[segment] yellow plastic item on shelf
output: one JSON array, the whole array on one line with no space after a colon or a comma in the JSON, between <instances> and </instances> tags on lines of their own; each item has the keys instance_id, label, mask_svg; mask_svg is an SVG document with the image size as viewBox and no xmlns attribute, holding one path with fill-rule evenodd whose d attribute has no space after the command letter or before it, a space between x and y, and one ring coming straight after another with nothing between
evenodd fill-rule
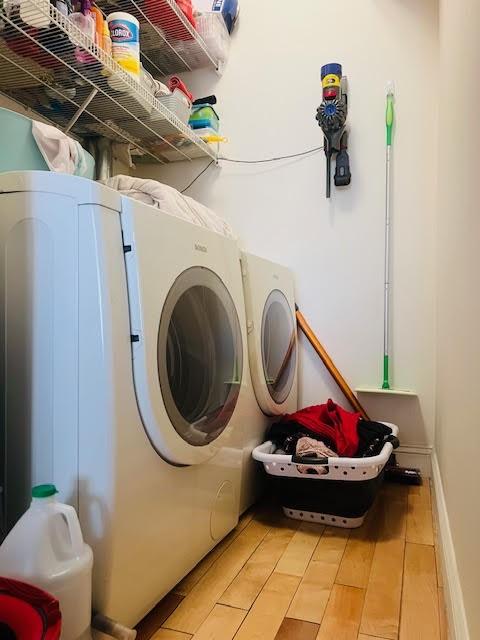
<instances>
[{"instance_id":1,"label":"yellow plastic item on shelf","mask_svg":"<svg viewBox=\"0 0 480 640\"><path fill-rule=\"evenodd\" d=\"M208 143L226 143L228 142L228 138L219 135L213 134L210 134L206 135L202 135L200 136L202 140Z\"/></svg>"}]
</instances>

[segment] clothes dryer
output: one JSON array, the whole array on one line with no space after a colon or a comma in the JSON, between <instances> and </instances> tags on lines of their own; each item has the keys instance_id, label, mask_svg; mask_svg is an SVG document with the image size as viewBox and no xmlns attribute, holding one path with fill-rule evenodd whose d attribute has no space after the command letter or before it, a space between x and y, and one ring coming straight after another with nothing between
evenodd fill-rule
<instances>
[{"instance_id":1,"label":"clothes dryer","mask_svg":"<svg viewBox=\"0 0 480 640\"><path fill-rule=\"evenodd\" d=\"M245 450L250 453L243 458L242 484L243 508L254 502L260 490L261 480L257 464L252 460L251 451L264 440L265 433L269 425L277 416L297 410L297 337L294 294L294 279L290 270L263 258L243 252L241 259L246 311L249 362L250 374L259 410L264 420L255 419L244 426Z\"/></svg>"}]
</instances>

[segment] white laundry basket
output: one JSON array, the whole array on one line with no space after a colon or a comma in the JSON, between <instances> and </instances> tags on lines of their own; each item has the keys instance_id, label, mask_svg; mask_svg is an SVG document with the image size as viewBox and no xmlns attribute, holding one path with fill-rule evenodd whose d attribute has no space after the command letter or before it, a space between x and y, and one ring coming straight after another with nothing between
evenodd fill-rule
<instances>
[{"instance_id":1,"label":"white laundry basket","mask_svg":"<svg viewBox=\"0 0 480 640\"><path fill-rule=\"evenodd\" d=\"M296 456L275 454L275 445L268 441L256 447L252 453L253 458L262 463L275 493L280 500L285 514L290 518L348 528L355 528L361 526L367 513L374 501L383 480L383 472L395 445L398 446L398 426L388 423L384 423L392 429L393 442L386 442L378 455L364 458L343 458L339 457L317 458L297 458ZM306 465L319 468L319 473L301 473L298 468Z\"/></svg>"},{"instance_id":2,"label":"white laundry basket","mask_svg":"<svg viewBox=\"0 0 480 640\"><path fill-rule=\"evenodd\" d=\"M175 116L184 124L187 124L191 114L192 108L191 104L186 97L185 97L178 91L170 95L158 97L158 100ZM160 121L165 120L167 133L172 131L171 126L159 111L156 111L150 115L150 121Z\"/></svg>"}]
</instances>

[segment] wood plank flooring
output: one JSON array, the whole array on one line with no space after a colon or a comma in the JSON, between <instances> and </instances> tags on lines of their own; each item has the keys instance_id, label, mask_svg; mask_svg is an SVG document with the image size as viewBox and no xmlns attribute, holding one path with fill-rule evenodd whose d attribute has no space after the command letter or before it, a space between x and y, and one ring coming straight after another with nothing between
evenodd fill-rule
<instances>
[{"instance_id":1,"label":"wood plank flooring","mask_svg":"<svg viewBox=\"0 0 480 640\"><path fill-rule=\"evenodd\" d=\"M422 487L385 485L363 526L351 531L287 519L278 510L260 507L243 515L237 527L177 585L137 627L137 640L332 640L446 640L448 635L444 610L442 581L438 564L430 485L427 480Z\"/></svg>"}]
</instances>

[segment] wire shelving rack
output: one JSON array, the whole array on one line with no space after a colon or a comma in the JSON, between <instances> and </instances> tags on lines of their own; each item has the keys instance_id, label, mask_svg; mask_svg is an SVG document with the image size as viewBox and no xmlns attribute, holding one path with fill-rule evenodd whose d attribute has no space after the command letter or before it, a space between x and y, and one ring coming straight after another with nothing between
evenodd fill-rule
<instances>
[{"instance_id":1,"label":"wire shelving rack","mask_svg":"<svg viewBox=\"0 0 480 640\"><path fill-rule=\"evenodd\" d=\"M161 163L205 157L217 158L215 149L206 143L130 74L126 72L71 21L46 0L20 0L20 4L4 2L0 14L0 91L14 100L35 111L62 130L80 137L99 135L121 142L130 142L144 161Z\"/></svg>"}]
</instances>

